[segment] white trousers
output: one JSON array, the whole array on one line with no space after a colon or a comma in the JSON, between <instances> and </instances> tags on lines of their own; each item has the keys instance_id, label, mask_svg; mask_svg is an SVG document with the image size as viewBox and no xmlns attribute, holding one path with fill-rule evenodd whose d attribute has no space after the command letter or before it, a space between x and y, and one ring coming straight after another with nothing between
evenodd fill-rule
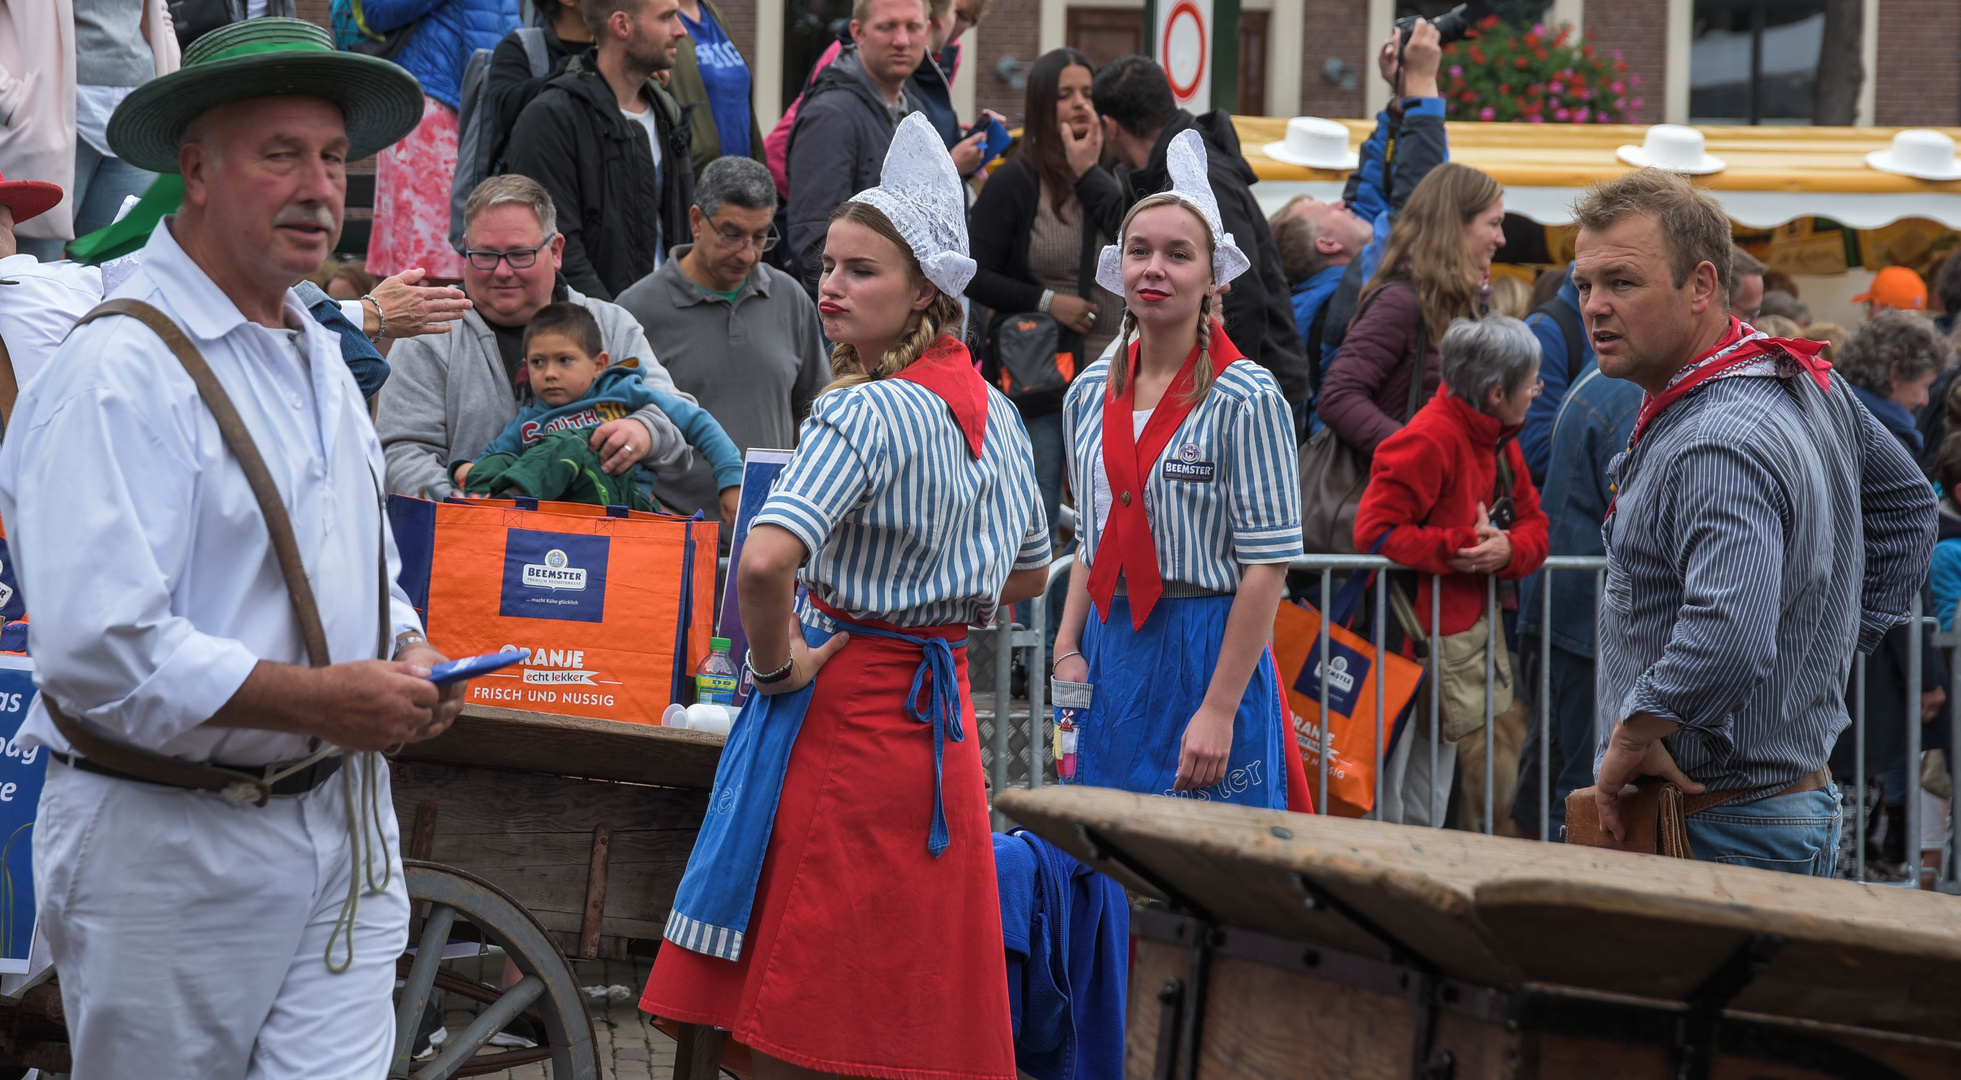
<instances>
[{"instance_id":1,"label":"white trousers","mask_svg":"<svg viewBox=\"0 0 1961 1080\"><path fill-rule=\"evenodd\" d=\"M1427 690L1420 690L1421 701L1383 765L1383 794L1380 821L1420 826L1440 826L1448 813L1450 789L1457 758L1457 745L1449 741L1441 741L1436 748L1436 767L1433 773L1431 762L1431 736L1428 723Z\"/></svg>"},{"instance_id":2,"label":"white trousers","mask_svg":"<svg viewBox=\"0 0 1961 1080\"><path fill-rule=\"evenodd\" d=\"M378 882L384 864L392 877L386 891L361 896L352 936L354 964L342 974L330 973L324 957L354 873L341 774L302 796L272 798L265 807L232 804L217 795L108 778L51 761L35 828L33 859L40 926L56 965L74 1055L73 1080L272 1080L382 1080L395 1043L392 996L397 959L405 949L409 909L386 767L376 769L381 821L369 830ZM348 934L334 941L336 964L343 958Z\"/></svg>"}]
</instances>

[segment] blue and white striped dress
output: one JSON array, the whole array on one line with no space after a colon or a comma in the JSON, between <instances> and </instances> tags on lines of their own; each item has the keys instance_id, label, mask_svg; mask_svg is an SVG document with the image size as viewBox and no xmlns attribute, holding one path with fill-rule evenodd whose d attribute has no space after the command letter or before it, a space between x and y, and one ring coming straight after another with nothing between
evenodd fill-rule
<instances>
[{"instance_id":1,"label":"blue and white striped dress","mask_svg":"<svg viewBox=\"0 0 1961 1080\"><path fill-rule=\"evenodd\" d=\"M926 387L901 379L884 379L820 395L801 429L799 449L755 521L787 528L813 555L798 576L814 597L854 619L872 618L902 626L987 625L1011 570L1040 569L1050 561L1048 527L1039 500L1028 436L1013 405L991 386L983 454L975 460L943 401ZM806 604L799 612L805 623L828 631L830 620Z\"/></svg>"},{"instance_id":2,"label":"blue and white striped dress","mask_svg":"<svg viewBox=\"0 0 1961 1080\"><path fill-rule=\"evenodd\" d=\"M1290 410L1271 374L1241 358L1221 371L1205 398L1189 412L1143 479L1145 505L1165 591L1140 629L1133 626L1128 598L1119 591L1105 623L1091 610L1080 644L1094 689L1092 709L1078 719L1076 783L1266 808L1287 809L1287 739L1292 737L1270 649L1263 653L1239 701L1225 778L1197 791L1174 791L1184 729L1207 695L1223 646L1223 636L1245 565L1284 563L1302 551L1298 466ZM1090 366L1070 388L1063 411L1071 481L1081 506L1079 557L1092 564L1110 506L1103 457L1103 426L1109 357Z\"/></svg>"}]
</instances>

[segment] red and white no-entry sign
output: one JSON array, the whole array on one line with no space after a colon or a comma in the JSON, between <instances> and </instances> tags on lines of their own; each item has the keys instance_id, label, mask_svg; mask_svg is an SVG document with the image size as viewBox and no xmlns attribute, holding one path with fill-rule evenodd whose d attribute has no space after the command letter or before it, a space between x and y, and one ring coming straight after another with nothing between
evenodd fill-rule
<instances>
[{"instance_id":1,"label":"red and white no-entry sign","mask_svg":"<svg viewBox=\"0 0 1961 1080\"><path fill-rule=\"evenodd\" d=\"M1155 34L1158 57L1167 74L1174 97L1180 106L1202 111L1209 108L1209 87L1211 76L1212 0L1171 0L1158 4Z\"/></svg>"}]
</instances>

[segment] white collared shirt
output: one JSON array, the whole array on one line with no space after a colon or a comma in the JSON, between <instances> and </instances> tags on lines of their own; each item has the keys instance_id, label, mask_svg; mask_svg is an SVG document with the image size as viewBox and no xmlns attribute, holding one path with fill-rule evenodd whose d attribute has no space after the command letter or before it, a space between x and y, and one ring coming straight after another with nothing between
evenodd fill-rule
<instances>
[{"instance_id":1,"label":"white collared shirt","mask_svg":"<svg viewBox=\"0 0 1961 1080\"><path fill-rule=\"evenodd\" d=\"M0 452L0 512L29 610L37 684L73 715L121 740L187 759L247 764L294 758L307 752L306 738L261 730L200 727L235 694L260 659L305 665L305 650L258 504L189 376L157 335L133 318L111 317L77 328L19 400ZM291 290L284 299L285 333L250 322L174 240L167 217L147 241L142 267L112 294L149 302L183 328L226 389L253 438L289 513L335 664L378 655L378 539L384 539L390 590L389 637L421 626L395 578L400 568L392 537L385 534L376 490L385 469L381 450L335 336L312 319ZM22 729L23 744L63 745L38 701Z\"/></svg>"},{"instance_id":2,"label":"white collared shirt","mask_svg":"<svg viewBox=\"0 0 1961 1080\"><path fill-rule=\"evenodd\" d=\"M6 345L18 386L24 389L47 362L81 316L94 307L103 297L102 274L97 268L63 260L43 263L27 253L0 258L0 341Z\"/></svg>"}]
</instances>

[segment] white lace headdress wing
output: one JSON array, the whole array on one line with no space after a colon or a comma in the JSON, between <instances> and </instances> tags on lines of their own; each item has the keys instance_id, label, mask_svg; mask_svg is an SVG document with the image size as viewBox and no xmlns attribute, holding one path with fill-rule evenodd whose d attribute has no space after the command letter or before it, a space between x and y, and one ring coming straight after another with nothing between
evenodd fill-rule
<instances>
[{"instance_id":1,"label":"white lace headdress wing","mask_svg":"<svg viewBox=\"0 0 1961 1080\"><path fill-rule=\"evenodd\" d=\"M1215 284L1224 285L1251 268L1250 260L1223 226L1218 204L1208 179L1208 157L1202 138L1196 130L1188 129L1173 137L1167 149L1167 166L1172 185L1169 192L1201 216L1206 222L1214 238L1213 279ZM1116 244L1105 246L1100 255L1096 283L1113 293L1122 294L1121 254L1124 238L1118 237Z\"/></svg>"},{"instance_id":2,"label":"white lace headdress wing","mask_svg":"<svg viewBox=\"0 0 1961 1080\"><path fill-rule=\"evenodd\" d=\"M879 185L851 197L883 212L910 246L926 277L942 291L959 298L977 268L969 253L964 186L940 135L922 113L912 113L899 124L883 165Z\"/></svg>"}]
</instances>

